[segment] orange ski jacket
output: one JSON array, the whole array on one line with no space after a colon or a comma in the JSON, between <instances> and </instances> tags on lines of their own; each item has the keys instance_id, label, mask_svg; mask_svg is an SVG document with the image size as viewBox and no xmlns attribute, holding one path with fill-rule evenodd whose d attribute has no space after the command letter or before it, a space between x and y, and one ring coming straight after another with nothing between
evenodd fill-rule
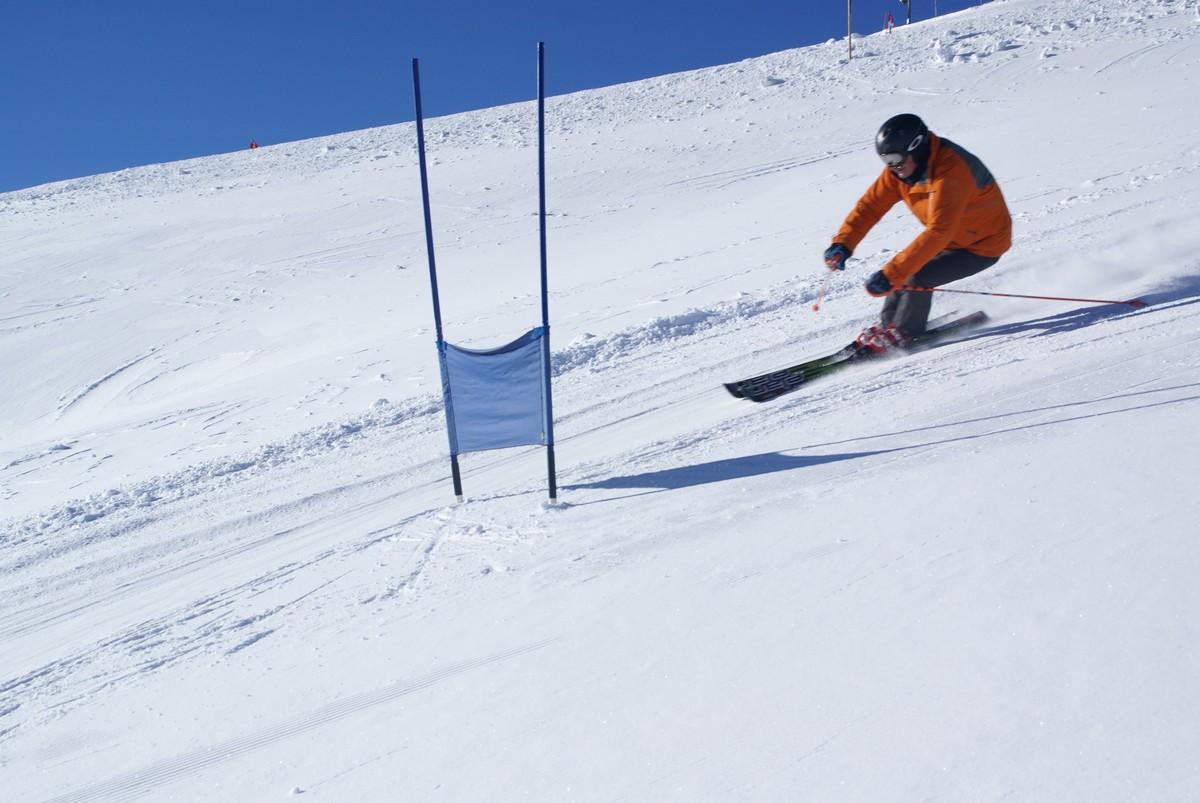
<instances>
[{"instance_id":1,"label":"orange ski jacket","mask_svg":"<svg viewBox=\"0 0 1200 803\"><path fill-rule=\"evenodd\" d=\"M908 246L893 257L882 269L894 286L904 284L940 252L948 250L965 250L984 257L999 257L1011 247L1012 220L999 185L981 160L954 143L930 133L930 153L925 177L911 185L898 178L887 167L858 201L833 240L854 250L872 228L898 201L903 200L925 228Z\"/></svg>"}]
</instances>

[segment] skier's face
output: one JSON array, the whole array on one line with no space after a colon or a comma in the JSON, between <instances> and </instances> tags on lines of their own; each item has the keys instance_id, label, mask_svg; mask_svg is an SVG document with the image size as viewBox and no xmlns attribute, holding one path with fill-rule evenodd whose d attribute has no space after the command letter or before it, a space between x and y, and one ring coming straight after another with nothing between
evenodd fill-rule
<instances>
[{"instance_id":1,"label":"skier's face","mask_svg":"<svg viewBox=\"0 0 1200 803\"><path fill-rule=\"evenodd\" d=\"M916 169L916 164L914 159L911 154L885 154L883 158L887 166L898 178L905 179L910 177Z\"/></svg>"}]
</instances>

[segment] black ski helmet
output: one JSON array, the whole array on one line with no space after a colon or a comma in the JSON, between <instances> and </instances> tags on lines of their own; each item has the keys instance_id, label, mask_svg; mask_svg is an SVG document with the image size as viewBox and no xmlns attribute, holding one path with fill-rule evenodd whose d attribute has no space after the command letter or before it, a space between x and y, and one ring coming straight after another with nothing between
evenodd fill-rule
<instances>
[{"instance_id":1,"label":"black ski helmet","mask_svg":"<svg viewBox=\"0 0 1200 803\"><path fill-rule=\"evenodd\" d=\"M885 154L912 154L918 163L923 163L929 152L929 129L919 117L909 112L891 117L879 128L875 141L876 151L881 157Z\"/></svg>"}]
</instances>

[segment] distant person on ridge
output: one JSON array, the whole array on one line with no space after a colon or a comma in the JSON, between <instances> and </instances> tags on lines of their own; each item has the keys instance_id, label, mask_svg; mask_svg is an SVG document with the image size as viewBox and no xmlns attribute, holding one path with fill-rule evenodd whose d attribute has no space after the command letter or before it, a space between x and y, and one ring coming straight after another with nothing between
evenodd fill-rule
<instances>
[{"instance_id":1,"label":"distant person on ridge","mask_svg":"<svg viewBox=\"0 0 1200 803\"><path fill-rule=\"evenodd\" d=\"M933 288L970 276L994 265L1011 245L1011 218L999 186L983 162L960 146L931 132L918 116L904 113L888 119L876 134L875 147L886 167L855 205L824 254L824 262L830 270L844 270L846 260L881 218L901 199L926 228L865 282L868 294L885 298L879 325L870 327L859 336L858 343L877 353L905 345L926 330L932 298L929 291L895 290L900 286Z\"/></svg>"},{"instance_id":2,"label":"distant person on ridge","mask_svg":"<svg viewBox=\"0 0 1200 803\"><path fill-rule=\"evenodd\" d=\"M890 11L886 13L885 22L885 29L888 33L892 32L894 25L894 19L893 15Z\"/></svg>"}]
</instances>

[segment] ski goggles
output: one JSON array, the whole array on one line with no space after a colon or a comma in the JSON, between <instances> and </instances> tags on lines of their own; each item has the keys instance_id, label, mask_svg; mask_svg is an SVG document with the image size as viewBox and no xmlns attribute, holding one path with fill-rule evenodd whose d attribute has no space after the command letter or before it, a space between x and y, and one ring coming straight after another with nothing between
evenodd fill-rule
<instances>
[{"instance_id":1,"label":"ski goggles","mask_svg":"<svg viewBox=\"0 0 1200 803\"><path fill-rule=\"evenodd\" d=\"M908 155L900 153L884 153L879 155L883 162L889 167L897 167L904 163Z\"/></svg>"}]
</instances>

